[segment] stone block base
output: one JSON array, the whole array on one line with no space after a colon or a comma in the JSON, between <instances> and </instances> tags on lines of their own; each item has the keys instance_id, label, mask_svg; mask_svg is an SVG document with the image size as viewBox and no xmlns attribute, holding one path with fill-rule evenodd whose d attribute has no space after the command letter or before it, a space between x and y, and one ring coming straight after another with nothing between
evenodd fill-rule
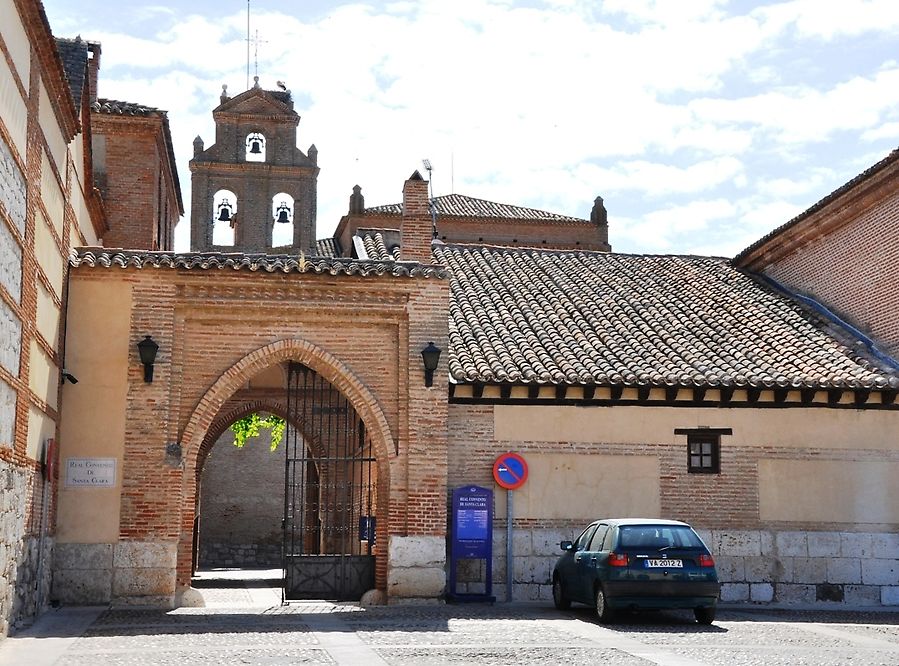
<instances>
[{"instance_id":1,"label":"stone block base","mask_svg":"<svg viewBox=\"0 0 899 666\"><path fill-rule=\"evenodd\" d=\"M436 536L412 536L406 537L392 536L389 543L388 556L387 588L388 602L393 603L400 599L437 599L444 593L446 578L446 541L444 537Z\"/></svg>"},{"instance_id":2,"label":"stone block base","mask_svg":"<svg viewBox=\"0 0 899 666\"><path fill-rule=\"evenodd\" d=\"M94 604L139 605L174 608L177 544L170 542L122 541L115 544L59 544L54 556L52 598L68 604Z\"/></svg>"}]
</instances>

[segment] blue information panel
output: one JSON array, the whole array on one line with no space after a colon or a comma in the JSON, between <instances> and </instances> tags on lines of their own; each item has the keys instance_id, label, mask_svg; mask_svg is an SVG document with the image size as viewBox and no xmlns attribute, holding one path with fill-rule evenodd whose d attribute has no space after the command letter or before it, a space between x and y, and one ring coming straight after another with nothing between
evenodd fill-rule
<instances>
[{"instance_id":1,"label":"blue information panel","mask_svg":"<svg viewBox=\"0 0 899 666\"><path fill-rule=\"evenodd\" d=\"M462 601L494 601L492 594L492 535L493 513L493 490L477 486L464 486L455 489L452 496L450 574L449 596L451 600ZM484 559L486 563L486 579L484 583L484 594L459 594L456 590L456 576L457 562L461 559Z\"/></svg>"},{"instance_id":2,"label":"blue information panel","mask_svg":"<svg viewBox=\"0 0 899 666\"><path fill-rule=\"evenodd\" d=\"M359 519L359 541L367 541L371 546L375 546L376 524L376 520L374 516L361 516Z\"/></svg>"}]
</instances>

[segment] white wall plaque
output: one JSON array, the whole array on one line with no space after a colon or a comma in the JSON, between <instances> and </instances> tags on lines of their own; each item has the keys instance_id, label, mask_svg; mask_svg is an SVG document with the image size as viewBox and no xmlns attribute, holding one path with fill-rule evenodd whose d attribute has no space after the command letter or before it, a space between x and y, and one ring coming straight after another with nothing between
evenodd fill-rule
<instances>
[{"instance_id":1,"label":"white wall plaque","mask_svg":"<svg viewBox=\"0 0 899 666\"><path fill-rule=\"evenodd\" d=\"M116 480L116 470L117 460L113 458L67 458L66 463L65 483L66 487L114 487Z\"/></svg>"}]
</instances>

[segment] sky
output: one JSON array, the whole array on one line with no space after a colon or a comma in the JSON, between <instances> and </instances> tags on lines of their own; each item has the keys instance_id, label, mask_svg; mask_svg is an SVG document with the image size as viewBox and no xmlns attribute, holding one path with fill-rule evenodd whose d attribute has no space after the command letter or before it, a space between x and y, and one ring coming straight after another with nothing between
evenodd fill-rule
<instances>
[{"instance_id":1,"label":"sky","mask_svg":"<svg viewBox=\"0 0 899 666\"><path fill-rule=\"evenodd\" d=\"M250 77L257 70L264 89L285 81L301 117L297 143L304 152L313 143L319 151L318 238L329 236L347 208L353 185L360 184L367 206L400 202L404 180L430 159L434 195L454 193L588 218L595 196L603 196L607 210L613 251L731 256L798 214L899 146L899 3L894 0L790 0L763 2L712 0L424 0L417 2L324 2L320 0L250 0L250 34L260 40L250 50ZM213 110L225 83L231 96L247 89L247 2L243 0L142 1L138 0L43 0L54 34L102 42L99 95L168 110L186 210L190 211L190 160L195 135L214 143ZM184 217L176 230L176 250L189 250L189 221Z\"/></svg>"}]
</instances>

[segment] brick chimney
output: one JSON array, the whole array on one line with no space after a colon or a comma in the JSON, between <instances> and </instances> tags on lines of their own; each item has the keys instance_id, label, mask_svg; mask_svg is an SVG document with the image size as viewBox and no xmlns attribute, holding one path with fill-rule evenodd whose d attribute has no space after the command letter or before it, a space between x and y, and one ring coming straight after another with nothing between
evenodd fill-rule
<instances>
[{"instance_id":1,"label":"brick chimney","mask_svg":"<svg viewBox=\"0 0 899 666\"><path fill-rule=\"evenodd\" d=\"M433 236L433 224L429 209L428 182L422 178L421 174L416 170L404 184L403 193L403 210L400 233L401 240L400 251L400 261L414 261L422 263L432 263L431 243Z\"/></svg>"},{"instance_id":2,"label":"brick chimney","mask_svg":"<svg viewBox=\"0 0 899 666\"><path fill-rule=\"evenodd\" d=\"M101 47L100 43L88 41L88 50L89 54L88 67L88 80L90 99L92 105L98 99L98 80L100 65Z\"/></svg>"}]
</instances>

